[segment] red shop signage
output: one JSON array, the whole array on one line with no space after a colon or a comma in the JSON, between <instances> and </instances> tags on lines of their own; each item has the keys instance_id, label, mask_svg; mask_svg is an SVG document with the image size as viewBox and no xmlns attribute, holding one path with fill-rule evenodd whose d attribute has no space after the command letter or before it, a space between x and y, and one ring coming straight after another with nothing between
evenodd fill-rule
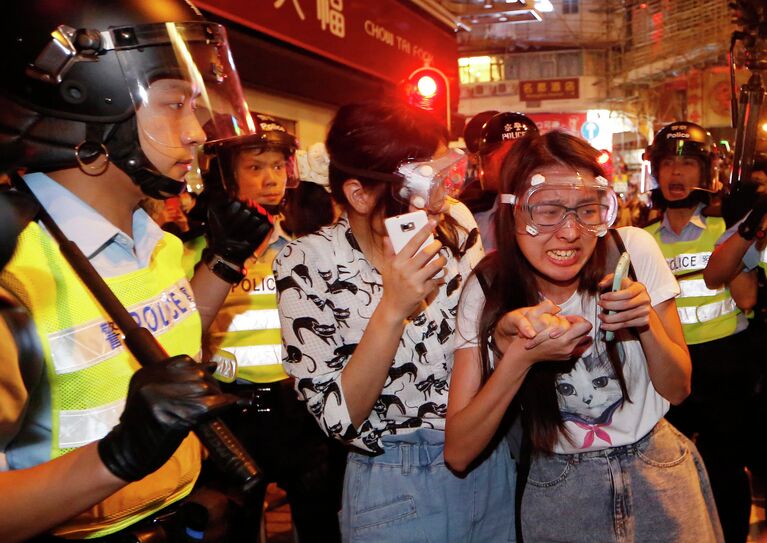
<instances>
[{"instance_id":1,"label":"red shop signage","mask_svg":"<svg viewBox=\"0 0 767 543\"><path fill-rule=\"evenodd\" d=\"M194 3L200 8L237 23L254 29L338 62L396 83L402 81L414 70L428 63L444 72L453 80L457 75L457 42L454 33L406 7L397 0L346 1L342 0L205 0Z\"/></svg>"},{"instance_id":2,"label":"red shop signage","mask_svg":"<svg viewBox=\"0 0 767 543\"><path fill-rule=\"evenodd\" d=\"M586 113L527 113L526 115L534 121L539 130L544 133L554 130L565 130L576 136L580 136L580 127L586 122L587 118Z\"/></svg>"},{"instance_id":3,"label":"red shop signage","mask_svg":"<svg viewBox=\"0 0 767 543\"><path fill-rule=\"evenodd\" d=\"M557 99L577 99L579 96L579 78L562 79L534 80L520 81L519 87L520 93L520 99L523 101L533 101Z\"/></svg>"}]
</instances>

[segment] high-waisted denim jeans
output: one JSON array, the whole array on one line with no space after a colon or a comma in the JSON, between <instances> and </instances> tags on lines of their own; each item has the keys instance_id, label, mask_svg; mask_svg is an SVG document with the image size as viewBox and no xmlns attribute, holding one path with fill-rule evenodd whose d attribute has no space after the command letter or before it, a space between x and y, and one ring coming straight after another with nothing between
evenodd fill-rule
<instances>
[{"instance_id":1,"label":"high-waisted denim jeans","mask_svg":"<svg viewBox=\"0 0 767 543\"><path fill-rule=\"evenodd\" d=\"M723 537L706 472L695 445L664 420L661 420L649 434L634 444L598 451L574 454L534 455L522 502L521 514L524 543L555 542L611 543L638 542L700 543L723 542Z\"/></svg>"},{"instance_id":2,"label":"high-waisted denim jeans","mask_svg":"<svg viewBox=\"0 0 767 543\"><path fill-rule=\"evenodd\" d=\"M515 540L514 509L515 466L504 439L485 460L465 475L457 476L443 462L444 432L435 430L420 429L410 434L383 437L384 453L375 457L353 452L349 454L345 479L343 503L340 519L344 542L399 543L471 543L503 543Z\"/></svg>"}]
</instances>

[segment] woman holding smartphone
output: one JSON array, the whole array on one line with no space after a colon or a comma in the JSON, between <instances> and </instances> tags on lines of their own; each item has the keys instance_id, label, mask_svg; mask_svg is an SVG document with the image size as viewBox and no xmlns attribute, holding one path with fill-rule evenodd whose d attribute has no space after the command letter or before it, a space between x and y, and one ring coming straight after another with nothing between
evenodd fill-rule
<instances>
[{"instance_id":1,"label":"woman holding smartphone","mask_svg":"<svg viewBox=\"0 0 767 543\"><path fill-rule=\"evenodd\" d=\"M467 283L459 310L458 329L465 342L457 345L448 412L445 457L451 466L462 470L487 449L513 399L521 401L523 423L532 453L521 505L521 527L524 541L723 541L722 534L706 474L694 445L663 419L671 403L678 404L689 394L691 366L674 300L679 288L651 235L632 226L608 233L617 211L617 200L596 160L598 152L582 140L557 131L521 139L507 157L502 168L501 207L496 219L499 250L483 260ZM611 291L618 254L625 250L630 255L634 271ZM612 341L605 337L608 330L616 335Z\"/></svg>"},{"instance_id":2,"label":"woman holding smartphone","mask_svg":"<svg viewBox=\"0 0 767 543\"><path fill-rule=\"evenodd\" d=\"M447 132L430 116L421 110L396 104L369 103L341 107L332 123L326 143L330 158L329 180L332 194L345 210L337 223L289 243L275 261L285 369L295 378L296 389L325 433L350 445L340 519L344 541L513 541L514 523L502 506L512 500L514 470L507 451L499 449L467 475L459 477L446 468L442 454L449 379L453 361L453 340L460 287L483 253L471 212L448 195L459 191L467 163L464 154L446 149ZM427 213L429 220L396 255L383 223L386 218L421 209ZM420 249L431 234L436 240Z\"/></svg>"}]
</instances>

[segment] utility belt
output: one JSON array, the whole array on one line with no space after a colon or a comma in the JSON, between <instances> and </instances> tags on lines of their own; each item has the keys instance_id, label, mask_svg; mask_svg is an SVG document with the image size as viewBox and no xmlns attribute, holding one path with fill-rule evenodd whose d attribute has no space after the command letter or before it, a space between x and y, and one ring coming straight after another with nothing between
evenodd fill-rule
<instances>
[{"instance_id":1,"label":"utility belt","mask_svg":"<svg viewBox=\"0 0 767 543\"><path fill-rule=\"evenodd\" d=\"M226 535L229 500L226 495L219 491L207 488L199 488L187 497L118 532L102 537L87 539L69 539L47 534L32 539L27 543L61 543L79 541L90 543L187 543L196 541L212 543L225 543L229 541Z\"/></svg>"}]
</instances>

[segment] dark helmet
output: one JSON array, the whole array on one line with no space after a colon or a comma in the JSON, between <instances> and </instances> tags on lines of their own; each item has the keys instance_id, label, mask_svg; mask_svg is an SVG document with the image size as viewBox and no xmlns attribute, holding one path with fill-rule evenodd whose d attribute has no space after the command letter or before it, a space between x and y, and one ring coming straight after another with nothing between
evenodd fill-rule
<instances>
[{"instance_id":1,"label":"dark helmet","mask_svg":"<svg viewBox=\"0 0 767 543\"><path fill-rule=\"evenodd\" d=\"M85 168L103 156L127 173L149 196L163 197L180 192L184 187L183 183L162 175L144 154L139 143L139 129L159 146L168 143L139 126L135 111L157 99L148 97L150 85L159 80L186 79L203 98L203 116L206 108L228 114L229 128L219 127L219 137L248 132L247 112L236 72L231 64L225 32L220 25L205 22L197 9L186 0L70 0L66 2L28 0L14 5L14 9L3 17L0 94L0 168L7 169L22 167L44 172L73 167Z\"/></svg>"},{"instance_id":2,"label":"dark helmet","mask_svg":"<svg viewBox=\"0 0 767 543\"><path fill-rule=\"evenodd\" d=\"M485 122L480 133L479 151L480 155L489 152L505 141L512 141L522 137L529 133L538 134L538 129L535 123L528 117L522 113L514 112L503 112L495 115Z\"/></svg>"},{"instance_id":3,"label":"dark helmet","mask_svg":"<svg viewBox=\"0 0 767 543\"><path fill-rule=\"evenodd\" d=\"M236 159L240 152L253 149L264 151L272 150L284 153L287 173L286 188L293 188L298 185L299 179L297 164L295 154L298 147L298 140L276 119L270 116L257 113L254 117L256 131L252 134L218 139L211 138L203 147L205 157L202 161L202 174L205 186L214 188L221 187L232 197L238 197L238 187L236 181Z\"/></svg>"},{"instance_id":4,"label":"dark helmet","mask_svg":"<svg viewBox=\"0 0 767 543\"><path fill-rule=\"evenodd\" d=\"M714 191L718 185L718 159L717 148L710 133L698 124L684 121L667 124L656 133L653 143L647 148L645 157L650 161L651 173L657 184L661 159L671 156L687 156L699 159L701 166L700 188L707 191Z\"/></svg>"},{"instance_id":5,"label":"dark helmet","mask_svg":"<svg viewBox=\"0 0 767 543\"><path fill-rule=\"evenodd\" d=\"M467 149L469 153L474 154L478 152L481 132L483 127L488 120L499 112L492 110L487 110L479 113L472 117L465 125L463 133L463 138Z\"/></svg>"}]
</instances>

